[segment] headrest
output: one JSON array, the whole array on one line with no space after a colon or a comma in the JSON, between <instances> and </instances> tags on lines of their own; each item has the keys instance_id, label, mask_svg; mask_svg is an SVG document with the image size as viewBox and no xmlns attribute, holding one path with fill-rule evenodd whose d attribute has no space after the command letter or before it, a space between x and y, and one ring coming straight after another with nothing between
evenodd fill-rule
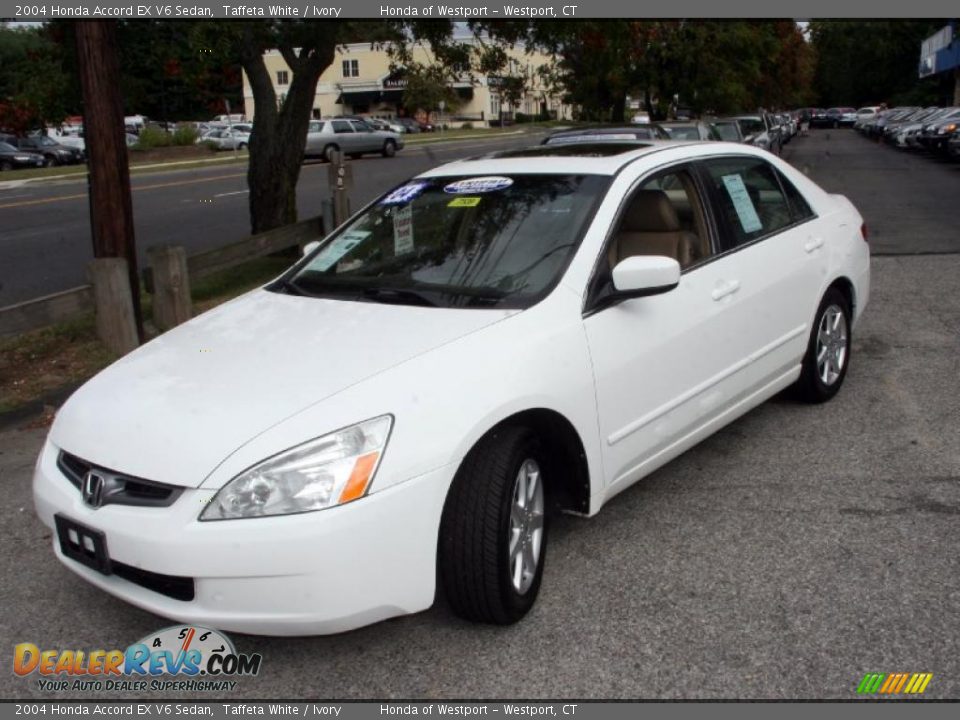
<instances>
[{"instance_id":1,"label":"headrest","mask_svg":"<svg viewBox=\"0 0 960 720\"><path fill-rule=\"evenodd\" d=\"M633 198L627 210L621 225L621 231L632 232L675 232L681 229L677 214L669 198L663 190L640 190Z\"/></svg>"}]
</instances>

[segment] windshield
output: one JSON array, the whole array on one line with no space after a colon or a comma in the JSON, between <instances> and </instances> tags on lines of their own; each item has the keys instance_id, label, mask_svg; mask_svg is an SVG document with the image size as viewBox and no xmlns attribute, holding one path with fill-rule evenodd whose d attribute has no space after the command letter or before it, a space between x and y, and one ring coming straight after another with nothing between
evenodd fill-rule
<instances>
[{"instance_id":1,"label":"windshield","mask_svg":"<svg viewBox=\"0 0 960 720\"><path fill-rule=\"evenodd\" d=\"M741 139L737 129L733 123L715 123L712 127L715 132L722 140L729 141L738 141Z\"/></svg>"},{"instance_id":2,"label":"windshield","mask_svg":"<svg viewBox=\"0 0 960 720\"><path fill-rule=\"evenodd\" d=\"M740 118L738 121L744 134L747 135L755 133L763 132L765 128L762 120L751 118Z\"/></svg>"},{"instance_id":3,"label":"windshield","mask_svg":"<svg viewBox=\"0 0 960 720\"><path fill-rule=\"evenodd\" d=\"M671 139L680 140L699 140L699 130L694 126L673 126L664 128L668 133Z\"/></svg>"},{"instance_id":4,"label":"windshield","mask_svg":"<svg viewBox=\"0 0 960 720\"><path fill-rule=\"evenodd\" d=\"M10 153L17 152L16 148L9 144L5 142L0 142L0 152Z\"/></svg>"},{"instance_id":5,"label":"windshield","mask_svg":"<svg viewBox=\"0 0 960 720\"><path fill-rule=\"evenodd\" d=\"M550 292L573 255L595 207L609 183L608 177L579 175L492 176L414 179L382 197L340 232L330 238L295 271L279 281L272 289L301 294L361 300L455 307L526 308Z\"/></svg>"}]
</instances>

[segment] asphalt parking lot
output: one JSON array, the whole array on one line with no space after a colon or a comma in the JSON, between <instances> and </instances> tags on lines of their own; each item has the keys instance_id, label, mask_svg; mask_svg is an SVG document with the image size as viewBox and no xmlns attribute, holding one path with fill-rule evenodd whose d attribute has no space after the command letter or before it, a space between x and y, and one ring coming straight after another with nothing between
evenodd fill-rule
<instances>
[{"instance_id":1,"label":"asphalt parking lot","mask_svg":"<svg viewBox=\"0 0 960 720\"><path fill-rule=\"evenodd\" d=\"M508 629L464 624L440 601L428 612L333 637L281 639L234 636L239 651L263 654L261 674L243 681L228 699L602 698L851 698L865 672L931 672L926 698L960 698L960 379L960 206L960 165L945 165L873 145L850 131L816 131L789 144L783 155L831 191L845 193L861 206L880 256L873 260L873 299L854 337L852 363L844 388L833 402L813 408L778 396L611 501L593 520L562 516L554 524L540 600L527 620ZM0 432L0 479L7 498L0 513L0 570L3 582L0 649L10 654L15 643L32 642L44 648L121 648L170 623L122 603L85 584L52 558L49 531L33 516L29 476L45 430L13 428ZM0 697L56 698L8 672L0 674Z\"/></svg>"}]
</instances>

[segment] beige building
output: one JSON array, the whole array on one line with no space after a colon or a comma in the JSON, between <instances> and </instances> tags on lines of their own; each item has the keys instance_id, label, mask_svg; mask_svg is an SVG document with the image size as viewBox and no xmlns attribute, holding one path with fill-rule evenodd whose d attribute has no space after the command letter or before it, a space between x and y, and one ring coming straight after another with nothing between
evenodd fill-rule
<instances>
[{"instance_id":1,"label":"beige building","mask_svg":"<svg viewBox=\"0 0 960 720\"><path fill-rule=\"evenodd\" d=\"M313 109L314 118L341 115L355 115L388 119L403 116L412 116L427 109L403 107L403 95L406 82L401 71L391 73L389 56L385 49L372 49L369 43L357 43L340 47L334 61L321 76L317 86ZM512 76L527 76L527 94L516 106L509 106L497 90L501 77L474 76L471 80L466 74L452 86L460 99L459 107L442 111L443 122L455 127L471 122L475 127L498 123L501 116L510 120L517 113L532 115L545 114L558 119L571 118L572 106L563 104L560 97L549 93L538 71L541 66L555 64L554 57L537 52L527 54L522 47L505 48L510 61L507 72ZM292 73L280 53L274 50L265 53L264 59L279 101L283 98L292 78ZM434 58L428 47L418 44L413 49L413 61L426 65L433 64ZM254 111L253 92L245 73L242 81L247 118L252 119ZM438 118L438 109L431 109L429 116L435 123Z\"/></svg>"}]
</instances>

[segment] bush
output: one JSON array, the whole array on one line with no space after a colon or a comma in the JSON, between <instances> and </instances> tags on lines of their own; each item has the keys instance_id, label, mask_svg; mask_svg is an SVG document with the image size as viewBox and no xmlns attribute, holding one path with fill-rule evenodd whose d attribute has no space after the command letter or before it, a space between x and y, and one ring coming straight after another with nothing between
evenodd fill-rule
<instances>
[{"instance_id":1,"label":"bush","mask_svg":"<svg viewBox=\"0 0 960 720\"><path fill-rule=\"evenodd\" d=\"M143 150L161 147L168 147L171 143L171 135L165 129L149 126L142 129L138 137L138 141L136 147Z\"/></svg>"},{"instance_id":2,"label":"bush","mask_svg":"<svg viewBox=\"0 0 960 720\"><path fill-rule=\"evenodd\" d=\"M466 130L470 130L474 129L474 127L472 122L464 122L460 127L460 129Z\"/></svg>"},{"instance_id":3,"label":"bush","mask_svg":"<svg viewBox=\"0 0 960 720\"><path fill-rule=\"evenodd\" d=\"M193 128L188 126L178 127L172 136L172 144L176 146L189 146L194 145L200 134Z\"/></svg>"}]
</instances>

